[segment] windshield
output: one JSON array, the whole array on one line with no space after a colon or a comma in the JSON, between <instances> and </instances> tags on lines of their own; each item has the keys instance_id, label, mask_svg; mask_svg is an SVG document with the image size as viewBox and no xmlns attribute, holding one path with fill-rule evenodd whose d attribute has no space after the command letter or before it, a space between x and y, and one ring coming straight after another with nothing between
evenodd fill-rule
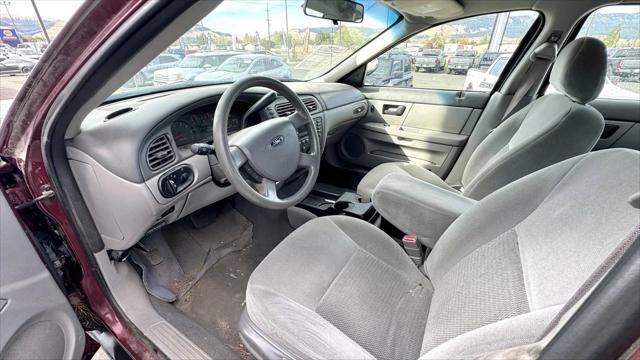
<instances>
[{"instance_id":1,"label":"windshield","mask_svg":"<svg viewBox=\"0 0 640 360\"><path fill-rule=\"evenodd\" d=\"M470 57L475 56L475 53L471 51L457 51L454 56L457 57Z\"/></svg>"},{"instance_id":2,"label":"windshield","mask_svg":"<svg viewBox=\"0 0 640 360\"><path fill-rule=\"evenodd\" d=\"M251 64L254 59L238 57L234 57L227 60L219 66L217 70L239 73L246 71Z\"/></svg>"},{"instance_id":3,"label":"windshield","mask_svg":"<svg viewBox=\"0 0 640 360\"><path fill-rule=\"evenodd\" d=\"M162 53L174 55L182 59L179 63L171 63L144 67L111 96L110 100L177 88L234 81L249 75L269 76L284 81L303 81L313 79L326 73L396 22L399 18L399 14L377 0L354 0L364 6L364 17L361 23L340 22L336 25L330 20L304 15L304 0L229 0L223 2L180 37ZM232 55L261 54L279 57L283 66L253 66L251 71L246 71L255 58L232 58ZM238 77L228 78L210 77L213 70L237 73ZM212 56L197 56L207 52ZM205 58L216 57L215 61Z\"/></svg>"}]
</instances>

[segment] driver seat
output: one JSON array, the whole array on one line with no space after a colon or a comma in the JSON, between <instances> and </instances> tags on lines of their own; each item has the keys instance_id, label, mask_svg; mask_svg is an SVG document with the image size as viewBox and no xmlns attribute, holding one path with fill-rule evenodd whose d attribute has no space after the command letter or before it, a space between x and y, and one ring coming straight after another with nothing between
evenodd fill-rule
<instances>
[{"instance_id":1,"label":"driver seat","mask_svg":"<svg viewBox=\"0 0 640 360\"><path fill-rule=\"evenodd\" d=\"M628 198L640 191L640 151L616 149L595 152L566 160L515 181L481 200L456 220L441 237L424 264L425 276L413 263L394 239L367 222L343 216L323 217L310 221L289 235L267 256L251 275L246 293L246 311L240 325L241 336L251 351L258 356L304 358L412 359L463 358L536 342L544 329L577 289L638 223L640 212L629 205Z\"/></svg>"}]
</instances>

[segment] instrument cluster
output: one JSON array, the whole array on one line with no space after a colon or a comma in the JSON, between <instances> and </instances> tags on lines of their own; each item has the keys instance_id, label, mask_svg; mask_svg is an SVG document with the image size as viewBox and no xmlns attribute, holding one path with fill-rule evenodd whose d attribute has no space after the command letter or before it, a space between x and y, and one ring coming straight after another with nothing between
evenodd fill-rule
<instances>
[{"instance_id":1,"label":"instrument cluster","mask_svg":"<svg viewBox=\"0 0 640 360\"><path fill-rule=\"evenodd\" d=\"M172 123L171 128L171 132L175 142L178 147L187 146L196 143L212 143L213 133L213 121L215 110L215 106L208 105L203 107L193 110L181 116ZM249 106L243 103L236 103L232 109L229 116L227 129L229 134L241 130L243 126L242 121L243 114ZM252 125L256 119L247 119L252 121L248 121L247 126Z\"/></svg>"}]
</instances>

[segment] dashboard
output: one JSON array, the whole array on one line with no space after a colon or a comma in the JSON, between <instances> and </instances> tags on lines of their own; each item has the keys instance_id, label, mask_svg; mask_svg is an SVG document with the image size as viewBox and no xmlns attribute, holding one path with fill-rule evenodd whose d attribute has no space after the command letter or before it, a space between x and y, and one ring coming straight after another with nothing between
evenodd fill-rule
<instances>
[{"instance_id":1,"label":"dashboard","mask_svg":"<svg viewBox=\"0 0 640 360\"><path fill-rule=\"evenodd\" d=\"M78 132L66 140L67 157L79 189L107 249L121 250L128 249L152 231L188 215L195 211L232 195L236 192L232 185L216 180L216 155L193 155L189 145L196 143L212 143L212 124L217 103L229 85L212 85L152 94L103 105L93 110L83 121ZM312 116L314 130L319 132L322 150L338 141L346 131L366 114L369 107L367 100L359 90L345 84L325 83L291 82L286 84L300 97ZM273 118L287 115L292 109L287 100L279 97L266 107L242 120L248 109L267 93L268 89L256 88L239 95L230 112L228 130L231 133ZM300 151L304 153L309 134L299 132Z\"/></svg>"}]
</instances>

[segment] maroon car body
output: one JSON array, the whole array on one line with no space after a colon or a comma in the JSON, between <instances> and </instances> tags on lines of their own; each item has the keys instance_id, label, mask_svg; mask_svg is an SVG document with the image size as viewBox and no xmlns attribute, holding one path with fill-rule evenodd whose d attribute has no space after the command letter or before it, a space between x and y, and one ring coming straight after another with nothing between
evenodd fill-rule
<instances>
[{"instance_id":1,"label":"maroon car body","mask_svg":"<svg viewBox=\"0 0 640 360\"><path fill-rule=\"evenodd\" d=\"M46 116L52 105L86 61L116 30L127 19L144 4L147 0L111 0L107 1L87 1L67 24L61 34L51 44L14 100L0 129L0 173L2 180L0 186L10 205L16 206L40 195L40 187L52 183L43 160L41 137ZM84 326L84 319L93 317L85 313L79 315L77 309L90 309L131 355L140 359L157 357L150 347L140 339L118 311L107 299L103 288L94 275L86 253L73 229L61 202L54 197L37 203L41 211L49 217L56 228L51 230L62 234L72 252L81 274L74 274L76 289L71 303ZM33 221L25 210L14 210L32 242L38 241L34 238ZM95 342L88 340L84 357L90 357L97 347Z\"/></svg>"}]
</instances>

